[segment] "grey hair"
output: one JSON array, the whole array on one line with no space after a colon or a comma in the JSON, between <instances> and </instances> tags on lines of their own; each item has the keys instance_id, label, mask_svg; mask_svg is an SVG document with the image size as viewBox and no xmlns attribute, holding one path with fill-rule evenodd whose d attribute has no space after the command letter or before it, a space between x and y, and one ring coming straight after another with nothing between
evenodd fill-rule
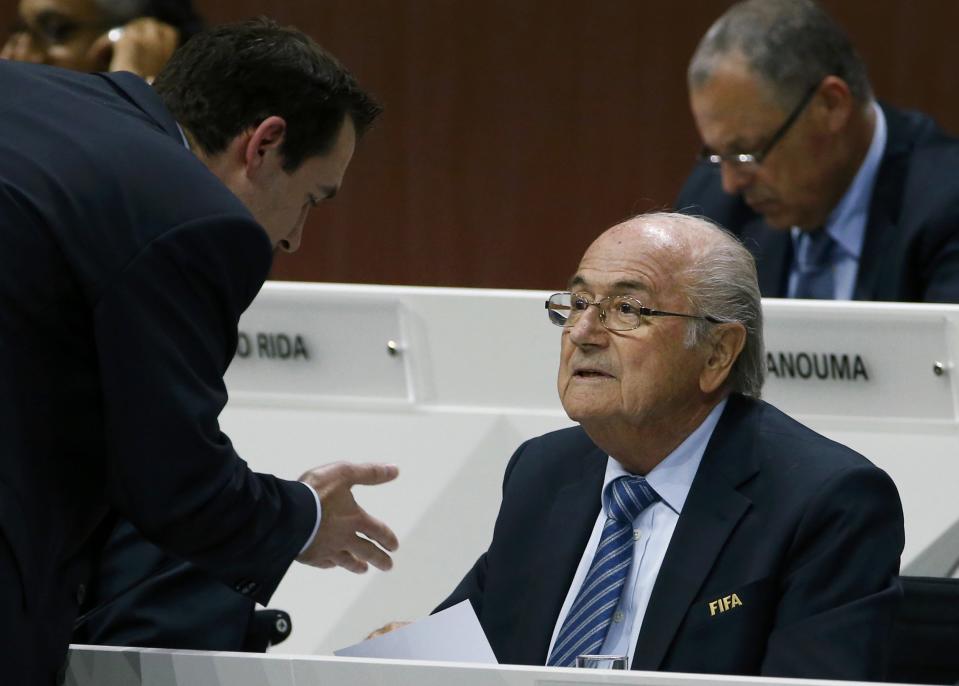
<instances>
[{"instance_id":1,"label":"grey hair","mask_svg":"<svg viewBox=\"0 0 959 686\"><path fill-rule=\"evenodd\" d=\"M681 224L685 229L708 235L705 240L689 241L689 263L684 272L686 296L692 313L711 316L724 322L738 322L745 328L746 338L744 347L734 364L726 383L731 391L759 399L765 377L765 357L761 298L754 258L734 235L722 227L705 218L676 213L657 213L646 217L652 219L661 218ZM696 347L708 339L715 324L702 319L689 319L685 342L687 348Z\"/></svg>"},{"instance_id":2,"label":"grey hair","mask_svg":"<svg viewBox=\"0 0 959 686\"><path fill-rule=\"evenodd\" d=\"M124 24L138 17L145 16L151 0L95 0L95 3L101 11L108 22L120 24Z\"/></svg>"},{"instance_id":3,"label":"grey hair","mask_svg":"<svg viewBox=\"0 0 959 686\"><path fill-rule=\"evenodd\" d=\"M719 61L732 54L741 54L752 71L770 85L772 98L784 109L791 109L808 89L830 74L846 81L854 98L864 104L873 100L873 94L865 65L841 27L812 0L746 0L733 6L714 23L698 45L688 68L688 80L691 88L702 86L711 76Z\"/></svg>"}]
</instances>

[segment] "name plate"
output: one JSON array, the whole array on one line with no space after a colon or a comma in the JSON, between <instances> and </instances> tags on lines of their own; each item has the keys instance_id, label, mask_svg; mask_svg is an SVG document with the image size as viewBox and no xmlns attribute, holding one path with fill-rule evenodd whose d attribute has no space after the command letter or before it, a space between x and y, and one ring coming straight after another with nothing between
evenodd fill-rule
<instances>
[{"instance_id":1,"label":"name plate","mask_svg":"<svg viewBox=\"0 0 959 686\"><path fill-rule=\"evenodd\" d=\"M900 307L880 311L848 304L828 303L811 304L775 301L765 301L766 380L764 397L787 412L800 415L854 416L883 419L955 420L953 378L956 374L950 349L950 326L948 318Z\"/></svg>"},{"instance_id":2,"label":"name plate","mask_svg":"<svg viewBox=\"0 0 959 686\"><path fill-rule=\"evenodd\" d=\"M225 378L231 396L367 400L413 402L408 362L403 349L403 317L398 300L381 297L315 298L300 292L285 292L281 289L264 289L240 320L237 352Z\"/></svg>"}]
</instances>

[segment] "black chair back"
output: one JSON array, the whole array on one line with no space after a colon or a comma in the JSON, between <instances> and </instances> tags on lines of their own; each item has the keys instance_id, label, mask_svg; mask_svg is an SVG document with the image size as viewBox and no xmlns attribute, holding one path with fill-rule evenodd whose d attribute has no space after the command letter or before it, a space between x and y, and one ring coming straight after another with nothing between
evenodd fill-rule
<instances>
[{"instance_id":1,"label":"black chair back","mask_svg":"<svg viewBox=\"0 0 959 686\"><path fill-rule=\"evenodd\" d=\"M899 612L894 622L890 638L888 680L893 682L927 684L959 684L959 579L903 576L900 579L904 594Z\"/></svg>"}]
</instances>

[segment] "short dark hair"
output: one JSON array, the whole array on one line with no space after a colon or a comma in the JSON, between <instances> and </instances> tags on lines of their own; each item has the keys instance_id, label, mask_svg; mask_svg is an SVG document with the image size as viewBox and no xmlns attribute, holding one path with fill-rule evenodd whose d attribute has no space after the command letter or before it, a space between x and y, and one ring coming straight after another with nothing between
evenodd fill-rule
<instances>
[{"instance_id":1,"label":"short dark hair","mask_svg":"<svg viewBox=\"0 0 959 686\"><path fill-rule=\"evenodd\" d=\"M156 90L176 120L189 131L207 154L221 153L233 138L272 115L280 116L287 122L287 130L280 150L286 171L293 172L307 158L329 152L346 117L350 116L358 137L365 132L382 110L381 106L359 87L351 73L307 35L292 27L283 27L265 17L232 24L222 25L197 34L176 51L155 81Z\"/></svg>"},{"instance_id":2,"label":"short dark hair","mask_svg":"<svg viewBox=\"0 0 959 686\"><path fill-rule=\"evenodd\" d=\"M791 109L810 87L830 75L838 76L846 82L854 98L864 103L873 99L865 65L840 26L814 0L747 0L733 6L716 21L702 39L690 63L688 77L691 86L698 87L707 81L719 61L733 53L742 54L752 71L766 82L772 90L771 95L786 109Z\"/></svg>"}]
</instances>

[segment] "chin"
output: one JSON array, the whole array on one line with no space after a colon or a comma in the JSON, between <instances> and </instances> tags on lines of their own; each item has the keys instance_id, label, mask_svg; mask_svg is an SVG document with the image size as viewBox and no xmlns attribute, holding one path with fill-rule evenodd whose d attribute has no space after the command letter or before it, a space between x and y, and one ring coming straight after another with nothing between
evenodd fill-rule
<instances>
[{"instance_id":1,"label":"chin","mask_svg":"<svg viewBox=\"0 0 959 686\"><path fill-rule=\"evenodd\" d=\"M588 422L592 420L601 419L610 415L609 409L594 404L575 400L573 401L563 401L563 407L568 417L577 422Z\"/></svg>"},{"instance_id":2,"label":"chin","mask_svg":"<svg viewBox=\"0 0 959 686\"><path fill-rule=\"evenodd\" d=\"M763 214L762 216L767 225L776 230L788 230L796 223L789 217L779 213L774 214Z\"/></svg>"}]
</instances>

